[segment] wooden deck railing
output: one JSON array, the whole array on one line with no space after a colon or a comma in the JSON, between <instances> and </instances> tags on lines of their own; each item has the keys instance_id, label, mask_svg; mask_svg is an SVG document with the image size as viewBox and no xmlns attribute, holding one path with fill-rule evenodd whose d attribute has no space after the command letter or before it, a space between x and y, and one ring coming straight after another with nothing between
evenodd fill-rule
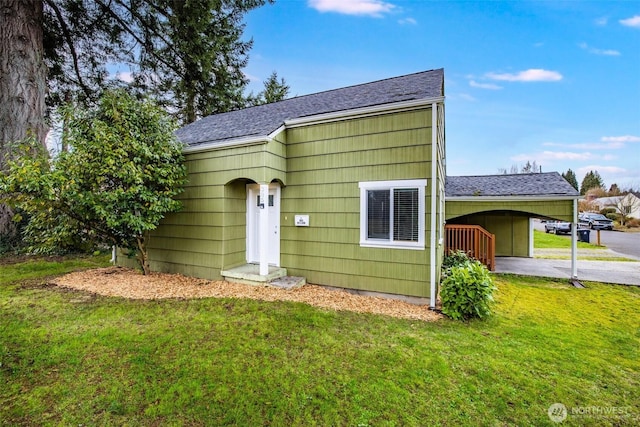
<instances>
[{"instance_id":1,"label":"wooden deck railing","mask_svg":"<svg viewBox=\"0 0 640 427\"><path fill-rule=\"evenodd\" d=\"M495 271L495 236L478 225L467 225L447 224L445 227L445 253L448 254L457 250L461 250L467 253L471 257L483 263L491 271Z\"/></svg>"}]
</instances>

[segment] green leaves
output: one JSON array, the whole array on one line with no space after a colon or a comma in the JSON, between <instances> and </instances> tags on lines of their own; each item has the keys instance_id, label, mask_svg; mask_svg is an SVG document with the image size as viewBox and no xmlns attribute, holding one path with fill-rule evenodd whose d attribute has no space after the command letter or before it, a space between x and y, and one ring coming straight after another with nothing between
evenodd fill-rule
<instances>
[{"instance_id":1,"label":"green leaves","mask_svg":"<svg viewBox=\"0 0 640 427\"><path fill-rule=\"evenodd\" d=\"M449 266L445 270L440 292L443 313L455 320L464 320L472 318L484 318L491 314L490 306L493 301L493 293L495 289L493 281L487 268L478 261L470 259L463 253L459 252L449 257L444 264Z\"/></svg>"},{"instance_id":2,"label":"green leaves","mask_svg":"<svg viewBox=\"0 0 640 427\"><path fill-rule=\"evenodd\" d=\"M39 238L33 232L34 246L65 245L60 239L73 235L97 238L109 244L132 250L140 250L139 241L143 241L145 233L155 228L166 213L180 210L181 204L173 198L180 193L186 181L186 169L183 164L182 147L173 134L176 126L173 120L153 103L146 101L137 101L123 91L113 91L104 93L97 108L90 110L68 109L64 140L69 149L50 161L44 156L33 158L23 157L22 163L11 163L10 172L0 183L0 189L13 195L13 202L32 214L39 221L31 228L47 238Z\"/></svg>"}]
</instances>

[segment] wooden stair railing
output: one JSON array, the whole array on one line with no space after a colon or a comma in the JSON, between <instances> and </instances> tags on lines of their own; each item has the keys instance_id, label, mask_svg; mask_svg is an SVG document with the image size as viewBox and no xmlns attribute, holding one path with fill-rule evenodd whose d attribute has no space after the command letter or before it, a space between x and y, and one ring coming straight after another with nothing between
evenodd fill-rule
<instances>
[{"instance_id":1,"label":"wooden stair railing","mask_svg":"<svg viewBox=\"0 0 640 427\"><path fill-rule=\"evenodd\" d=\"M495 236L480 226L476 225L467 225L445 224L445 255L458 250L463 251L473 258L484 264L491 271L495 271Z\"/></svg>"}]
</instances>

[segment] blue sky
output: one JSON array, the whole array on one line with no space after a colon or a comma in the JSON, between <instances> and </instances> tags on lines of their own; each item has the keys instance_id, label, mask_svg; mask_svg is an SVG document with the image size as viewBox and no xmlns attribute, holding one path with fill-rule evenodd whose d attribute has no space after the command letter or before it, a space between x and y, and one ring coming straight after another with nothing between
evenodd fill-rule
<instances>
[{"instance_id":1,"label":"blue sky","mask_svg":"<svg viewBox=\"0 0 640 427\"><path fill-rule=\"evenodd\" d=\"M245 35L254 39L246 74L251 79L250 90L261 91L263 81L275 70L289 84L292 97L437 68L445 68L447 166L449 175L493 174L533 160L545 171L575 170L579 184L588 170L598 170L608 188L612 184L640 189L640 1L526 1L276 0L275 4L252 11L246 17Z\"/></svg>"}]
</instances>

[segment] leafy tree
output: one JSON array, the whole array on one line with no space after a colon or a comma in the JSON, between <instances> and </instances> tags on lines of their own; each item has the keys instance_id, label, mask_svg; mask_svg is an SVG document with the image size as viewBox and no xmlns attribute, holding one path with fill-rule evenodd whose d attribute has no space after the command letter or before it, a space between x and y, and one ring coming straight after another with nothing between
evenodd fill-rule
<instances>
[{"instance_id":1,"label":"leafy tree","mask_svg":"<svg viewBox=\"0 0 640 427\"><path fill-rule=\"evenodd\" d=\"M576 176L574 172L569 168L566 173L563 173L562 176L563 178L577 190L578 190L578 184Z\"/></svg>"},{"instance_id":2,"label":"leafy tree","mask_svg":"<svg viewBox=\"0 0 640 427\"><path fill-rule=\"evenodd\" d=\"M604 185L603 181L601 177L597 171L589 171L585 176L582 181L580 188L580 194L585 195L589 190L594 189L604 189Z\"/></svg>"},{"instance_id":3,"label":"leafy tree","mask_svg":"<svg viewBox=\"0 0 640 427\"><path fill-rule=\"evenodd\" d=\"M163 110L150 101L137 101L123 91L109 91L102 97L97 108L89 109L76 108L68 112L67 127L64 134L69 150L49 161L36 141L22 145L22 150L33 151L24 154L23 160L10 162L9 172L0 182L0 190L9 196L10 201L32 215L31 231L40 231L43 237L35 241L35 245L54 247L59 246L59 242L68 243L70 235L81 236L84 242L99 239L135 253L144 273L150 272L146 247L148 232L155 229L166 213L177 211L182 205L173 198L181 192L186 179L186 169L183 164L182 147L173 134L177 124Z\"/></svg>"}]
</instances>

